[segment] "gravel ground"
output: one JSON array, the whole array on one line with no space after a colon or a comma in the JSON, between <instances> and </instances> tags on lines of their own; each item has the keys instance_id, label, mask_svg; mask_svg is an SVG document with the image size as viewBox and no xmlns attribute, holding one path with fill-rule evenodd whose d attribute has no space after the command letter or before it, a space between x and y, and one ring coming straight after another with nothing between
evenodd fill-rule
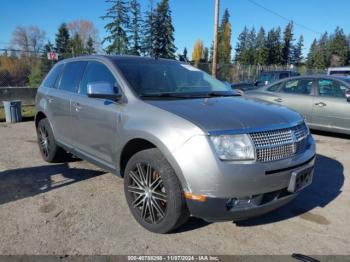
<instances>
[{"instance_id":1,"label":"gravel ground","mask_svg":"<svg viewBox=\"0 0 350 262\"><path fill-rule=\"evenodd\" d=\"M350 139L328 135L316 135L318 155L314 183L292 203L263 217L239 223L226 222L209 224L194 218L186 225L173 234L159 235L148 232L138 225L129 213L123 192L123 180L84 161L78 161L67 164L48 164L42 161L36 142L35 130L33 121L17 124L0 123L0 254L84 254L88 255L93 254L221 254L281 254L288 255L295 252L315 255L330 254L350 254L350 227L349 223L350 211L349 179L350 171Z\"/></svg>"}]
</instances>

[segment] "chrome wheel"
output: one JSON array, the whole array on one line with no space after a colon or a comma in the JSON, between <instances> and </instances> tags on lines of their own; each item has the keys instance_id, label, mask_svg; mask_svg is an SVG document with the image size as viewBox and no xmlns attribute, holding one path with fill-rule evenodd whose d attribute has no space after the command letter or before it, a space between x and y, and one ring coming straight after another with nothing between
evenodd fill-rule
<instances>
[{"instance_id":1,"label":"chrome wheel","mask_svg":"<svg viewBox=\"0 0 350 262\"><path fill-rule=\"evenodd\" d=\"M44 125L41 125L39 128L38 133L39 145L42 152L45 157L48 157L49 155L49 135L48 131Z\"/></svg>"},{"instance_id":2,"label":"chrome wheel","mask_svg":"<svg viewBox=\"0 0 350 262\"><path fill-rule=\"evenodd\" d=\"M162 221L166 215L167 207L167 196L165 188L161 177L159 172L152 168L150 164L141 163L137 163L135 167L128 173L130 178L128 182L127 190L131 197L132 202L131 203L132 207L138 212L142 220L150 224L156 224Z\"/></svg>"}]
</instances>

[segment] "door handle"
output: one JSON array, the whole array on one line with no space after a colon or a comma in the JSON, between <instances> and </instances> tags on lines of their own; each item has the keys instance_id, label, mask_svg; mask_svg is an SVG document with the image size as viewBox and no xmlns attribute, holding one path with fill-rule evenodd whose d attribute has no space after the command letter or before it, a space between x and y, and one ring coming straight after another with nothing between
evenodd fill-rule
<instances>
[{"instance_id":1,"label":"door handle","mask_svg":"<svg viewBox=\"0 0 350 262\"><path fill-rule=\"evenodd\" d=\"M278 103L283 102L283 99L281 98L277 98L273 100L276 102L280 102Z\"/></svg>"},{"instance_id":2,"label":"door handle","mask_svg":"<svg viewBox=\"0 0 350 262\"><path fill-rule=\"evenodd\" d=\"M55 100L51 97L48 97L47 101L49 102L47 103L51 103Z\"/></svg>"},{"instance_id":3,"label":"door handle","mask_svg":"<svg viewBox=\"0 0 350 262\"><path fill-rule=\"evenodd\" d=\"M73 103L73 105L72 106L76 109L74 110L78 111L82 109L82 106L78 103Z\"/></svg>"},{"instance_id":4,"label":"door handle","mask_svg":"<svg viewBox=\"0 0 350 262\"><path fill-rule=\"evenodd\" d=\"M323 102L319 102L314 104L319 107L323 107L327 106L327 104Z\"/></svg>"}]
</instances>

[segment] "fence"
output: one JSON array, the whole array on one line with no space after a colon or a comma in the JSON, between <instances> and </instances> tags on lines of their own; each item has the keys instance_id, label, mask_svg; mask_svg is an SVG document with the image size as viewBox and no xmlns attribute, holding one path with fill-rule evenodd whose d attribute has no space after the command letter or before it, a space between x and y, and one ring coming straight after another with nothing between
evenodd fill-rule
<instances>
[{"instance_id":1,"label":"fence","mask_svg":"<svg viewBox=\"0 0 350 262\"><path fill-rule=\"evenodd\" d=\"M272 66L250 65L223 64L219 64L217 70L217 78L223 81L226 81L231 83L236 82L243 82L247 81L247 82L255 80L261 72L266 71L270 71L277 70L275 71L284 70L288 70L297 72L302 75L311 74L309 75L316 74L325 74L328 72L324 69L309 69L304 66L297 67L293 66ZM198 64L192 64L205 72L211 73L211 63L200 63Z\"/></svg>"},{"instance_id":2,"label":"fence","mask_svg":"<svg viewBox=\"0 0 350 262\"><path fill-rule=\"evenodd\" d=\"M2 107L3 106L2 101L15 100L21 100L23 105L34 105L35 103L35 97L38 89L34 88L18 87L14 87L8 88L0 87L0 107Z\"/></svg>"}]
</instances>

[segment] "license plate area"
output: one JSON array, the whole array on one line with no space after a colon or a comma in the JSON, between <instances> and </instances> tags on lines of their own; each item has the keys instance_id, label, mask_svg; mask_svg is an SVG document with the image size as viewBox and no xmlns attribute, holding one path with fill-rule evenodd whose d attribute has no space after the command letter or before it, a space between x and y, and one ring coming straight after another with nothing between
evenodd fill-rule
<instances>
[{"instance_id":1,"label":"license plate area","mask_svg":"<svg viewBox=\"0 0 350 262\"><path fill-rule=\"evenodd\" d=\"M292 172L291 177L291 179L288 188L288 192L294 193L300 191L311 184L312 183L314 167L312 166L310 167Z\"/></svg>"}]
</instances>

